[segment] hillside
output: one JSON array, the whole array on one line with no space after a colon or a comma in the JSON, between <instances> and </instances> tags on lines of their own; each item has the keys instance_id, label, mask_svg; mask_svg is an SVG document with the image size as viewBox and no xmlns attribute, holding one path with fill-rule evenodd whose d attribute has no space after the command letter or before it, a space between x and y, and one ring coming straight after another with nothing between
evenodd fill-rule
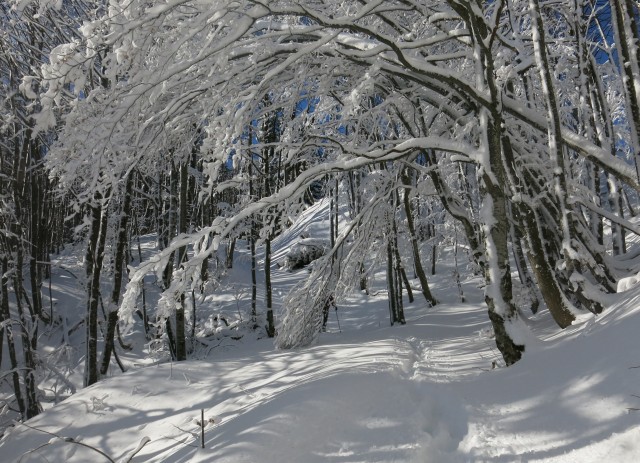
<instances>
[{"instance_id":1,"label":"hillside","mask_svg":"<svg viewBox=\"0 0 640 463\"><path fill-rule=\"evenodd\" d=\"M111 377L80 391L23 425L17 423L0 441L2 461L40 462L129 461L127 455L145 443L130 462L445 462L519 461L574 462L634 462L640 459L637 437L640 427L640 358L637 347L637 334L640 330L640 287L631 280L623 293L612 296L606 312L599 317L585 316L565 331L558 331L545 310L526 320L531 330L524 359L508 369L504 367L493 340L478 278L468 278L462 283L466 302L461 302L451 282L452 261L443 257L430 283L440 304L430 309L419 300L406 306L407 326L389 326L384 274L379 274L373 279L371 296L357 293L339 303L339 311L330 314L328 328L316 346L290 351L275 351L272 341L256 332L238 329L234 340L221 329L211 334L187 362L173 363L151 355L139 332L129 335L136 347L122 359L131 370L123 375L114 370ZM237 296L246 280L246 261L241 254L225 285L199 307L199 314L224 313L234 324L246 308L246 300ZM277 243L281 257L302 229L317 237L326 225L321 208L313 209ZM273 266L274 282L279 298L295 282L309 274L306 270L290 273ZM58 277L58 285L69 284L64 301L71 303L73 278ZM205 416L205 449L200 448L200 410Z\"/></svg>"}]
</instances>

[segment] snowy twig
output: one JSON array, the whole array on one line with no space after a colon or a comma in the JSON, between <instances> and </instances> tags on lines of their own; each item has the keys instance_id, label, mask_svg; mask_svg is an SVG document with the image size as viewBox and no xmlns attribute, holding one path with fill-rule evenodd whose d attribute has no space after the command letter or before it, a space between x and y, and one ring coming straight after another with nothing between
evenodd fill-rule
<instances>
[{"instance_id":1,"label":"snowy twig","mask_svg":"<svg viewBox=\"0 0 640 463\"><path fill-rule=\"evenodd\" d=\"M33 430L52 436L61 441L67 443L75 444L89 449L95 451L103 456L112 463L118 463L112 459L109 455L98 449L94 447L74 439L70 437L63 437L54 433L47 431L28 425L24 423L18 423L21 425ZM17 462L20 463L26 456L35 452L50 444L54 443L56 441L52 439L46 443L41 445L34 449L28 451L23 454Z\"/></svg>"},{"instance_id":2,"label":"snowy twig","mask_svg":"<svg viewBox=\"0 0 640 463\"><path fill-rule=\"evenodd\" d=\"M147 443L148 443L152 440L148 437L146 436L141 439L141 440L137 447L129 452L119 460L118 459L118 463L129 463L135 455L137 455Z\"/></svg>"}]
</instances>

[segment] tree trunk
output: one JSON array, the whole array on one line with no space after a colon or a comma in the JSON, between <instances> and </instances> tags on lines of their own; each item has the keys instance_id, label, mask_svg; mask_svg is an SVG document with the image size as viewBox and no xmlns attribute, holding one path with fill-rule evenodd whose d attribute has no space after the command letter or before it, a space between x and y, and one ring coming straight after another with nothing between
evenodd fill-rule
<instances>
[{"instance_id":1,"label":"tree trunk","mask_svg":"<svg viewBox=\"0 0 640 463\"><path fill-rule=\"evenodd\" d=\"M520 360L525 346L516 343L509 332L511 326L520 324L517 311L512 302L512 292L508 246L508 224L507 201L504 190L507 186L507 178L503 161L501 133L502 122L499 101L500 95L495 79L493 59L486 38L491 36L484 19L472 5L457 4L450 4L467 23L472 35L476 68L476 86L481 91L487 91L488 101L478 112L481 133L480 138L481 147L488 155L480 160L479 173L479 184L482 214L479 220L484 244L485 260L484 272L485 276L485 297L496 340L496 344L506 364L510 365Z\"/></svg>"},{"instance_id":2,"label":"tree trunk","mask_svg":"<svg viewBox=\"0 0 640 463\"><path fill-rule=\"evenodd\" d=\"M114 260L114 277L113 286L111 294L110 307L107 317L107 326L104 351L101 363L100 373L104 376L107 372L114 346L114 341L117 323L118 323L118 307L123 277L123 269L128 238L128 225L131 214L131 200L133 185L133 173L130 173L125 180L125 186L123 194L123 200L118 227Z\"/></svg>"},{"instance_id":3,"label":"tree trunk","mask_svg":"<svg viewBox=\"0 0 640 463\"><path fill-rule=\"evenodd\" d=\"M271 241L269 237L265 241L265 283L266 297L267 319L267 326L266 328L268 337L275 337L275 327L272 300L272 293L271 274L270 270L271 264Z\"/></svg>"},{"instance_id":4,"label":"tree trunk","mask_svg":"<svg viewBox=\"0 0 640 463\"><path fill-rule=\"evenodd\" d=\"M6 253L1 262L2 266L1 282L2 284L2 297L1 301L2 317L4 320L4 328L6 332L6 337L13 385L14 392L20 413L23 419L27 419L27 413L20 381L19 370L13 330L13 325L11 318L9 302L8 288L9 280L8 282L9 270L8 259Z\"/></svg>"},{"instance_id":5,"label":"tree trunk","mask_svg":"<svg viewBox=\"0 0 640 463\"><path fill-rule=\"evenodd\" d=\"M183 162L180 167L179 172L180 189L179 196L178 233L183 234L187 232L188 198L188 162ZM176 308L176 360L182 361L187 359L186 348L186 330L185 325L186 297L183 292L180 296L180 306ZM186 259L186 246L181 246L178 251L176 266L180 268Z\"/></svg>"},{"instance_id":6,"label":"tree trunk","mask_svg":"<svg viewBox=\"0 0 640 463\"><path fill-rule=\"evenodd\" d=\"M102 204L103 197L97 191L94 197L94 203L89 206L91 214L91 227L85 260L87 281L88 285L87 290L88 297L87 306L87 353L85 361L85 371L84 386L90 386L98 381L97 339L98 335L98 308L100 293L100 281L106 236L108 215L107 210L107 205Z\"/></svg>"},{"instance_id":7,"label":"tree trunk","mask_svg":"<svg viewBox=\"0 0 640 463\"><path fill-rule=\"evenodd\" d=\"M414 265L415 271L421 285L423 295L429 306L434 306L437 302L431 293L428 285L428 281L421 260L419 250L419 246L416 234L413 217L413 212L410 200L410 189L407 185L404 189L403 200L405 213L407 220L407 225L409 232L413 255ZM403 173L403 184L408 185L409 183L409 177L406 170Z\"/></svg>"}]
</instances>

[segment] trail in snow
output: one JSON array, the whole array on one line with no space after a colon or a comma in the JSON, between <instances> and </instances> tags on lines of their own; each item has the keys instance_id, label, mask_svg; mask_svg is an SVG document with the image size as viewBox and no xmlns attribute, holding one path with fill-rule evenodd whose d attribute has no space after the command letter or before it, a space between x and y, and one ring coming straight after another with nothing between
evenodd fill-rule
<instances>
[{"instance_id":1,"label":"trail in snow","mask_svg":"<svg viewBox=\"0 0 640 463\"><path fill-rule=\"evenodd\" d=\"M477 278L462 281L467 303L459 302L457 291L451 290L451 271L445 258L430 281L439 305L430 309L419 300L405 307L408 325L389 327L387 302L382 275L372 276L372 295L357 293L339 303L340 330L333 314L317 346L291 351L277 351L270 340L246 334L239 340L211 337L211 346L199 352L198 359L174 364L140 360L144 343L133 333L134 352L123 357L131 372L115 375L77 393L27 423L29 427L17 425L0 440L0 460L9 462L108 461L93 451L42 433L49 432L94 446L118 461L149 439L131 462L239 463L244 462L435 462L610 462L633 463L640 461L640 413L631 409L640 408L640 359L637 337L640 327L640 286L629 282L626 293L611 296L609 309L600 317L586 317L562 332L555 328L544 311L526 321L539 340L529 344L522 362L504 369L495 346ZM247 299L234 297L248 262L241 257L227 277L227 286L201 303L201 314L223 313L231 317L248 311ZM308 274L304 271L290 273L274 268L274 280L281 292ZM66 281L60 274L56 286L69 292L69 318L74 317L73 300L81 300L70 276ZM199 449L201 409L206 415L205 449ZM290 236L275 249L279 256L296 240ZM316 215L316 238L324 227ZM66 303L65 295L57 294L57 304ZM70 337L77 343L82 336L75 332Z\"/></svg>"}]
</instances>

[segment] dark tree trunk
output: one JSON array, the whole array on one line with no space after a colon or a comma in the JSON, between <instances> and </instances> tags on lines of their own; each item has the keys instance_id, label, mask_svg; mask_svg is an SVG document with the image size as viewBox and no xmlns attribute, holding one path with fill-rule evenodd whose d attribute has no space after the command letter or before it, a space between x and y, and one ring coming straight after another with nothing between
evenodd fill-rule
<instances>
[{"instance_id":1,"label":"dark tree trunk","mask_svg":"<svg viewBox=\"0 0 640 463\"><path fill-rule=\"evenodd\" d=\"M437 302L430 291L426 274L422 265L421 259L419 251L419 246L416 234L413 217L413 211L411 205L409 194L411 189L407 186L404 190L403 197L404 208L407 221L407 227L409 231L410 239L412 248L415 271L421 285L423 295L426 301L430 306L434 306ZM403 184L408 185L410 180L406 170L403 173Z\"/></svg>"},{"instance_id":2,"label":"dark tree trunk","mask_svg":"<svg viewBox=\"0 0 640 463\"><path fill-rule=\"evenodd\" d=\"M180 167L179 173L180 181L179 206L178 229L178 234L183 234L187 232L188 194L188 163L184 162ZM182 361L187 359L186 348L185 308L186 304L186 297L183 292L180 296L180 305L176 310L176 360ZM183 265L186 258L186 247L184 246L179 248L178 253L178 258L176 264L178 268Z\"/></svg>"},{"instance_id":3,"label":"dark tree trunk","mask_svg":"<svg viewBox=\"0 0 640 463\"><path fill-rule=\"evenodd\" d=\"M229 240L229 243L227 248L226 257L226 265L225 265L227 269L231 269L233 268L233 264L235 248L237 239L234 237Z\"/></svg>"},{"instance_id":4,"label":"dark tree trunk","mask_svg":"<svg viewBox=\"0 0 640 463\"><path fill-rule=\"evenodd\" d=\"M98 382L98 362L97 358L98 326L98 307L100 295L100 281L106 236L108 215L107 206L102 204L102 196L98 192L94 196L94 203L89 206L91 214L90 234L85 259L86 263L87 289L88 298L87 305L87 353L85 361L85 387Z\"/></svg>"},{"instance_id":5,"label":"dark tree trunk","mask_svg":"<svg viewBox=\"0 0 640 463\"><path fill-rule=\"evenodd\" d=\"M114 259L114 277L113 286L111 294L110 307L107 317L107 327L103 354L100 371L103 376L107 373L111 357L114 347L114 343L116 328L118 321L118 307L123 277L123 269L128 238L128 231L129 219L131 215L131 200L133 184L133 173L130 173L125 180L125 186L123 194L123 201L120 213L120 220L118 226Z\"/></svg>"},{"instance_id":6,"label":"dark tree trunk","mask_svg":"<svg viewBox=\"0 0 640 463\"><path fill-rule=\"evenodd\" d=\"M265 277L267 318L267 325L266 330L269 337L275 337L275 328L272 299L271 268L271 241L268 237L265 241Z\"/></svg>"},{"instance_id":7,"label":"dark tree trunk","mask_svg":"<svg viewBox=\"0 0 640 463\"><path fill-rule=\"evenodd\" d=\"M21 416L26 420L27 413L20 381L19 370L13 330L13 326L11 319L8 290L9 280L9 270L8 259L5 255L2 259L1 289L2 293L1 305L2 313L2 317L5 321L4 328L6 332L6 337L11 371L11 376L16 400Z\"/></svg>"}]
</instances>

